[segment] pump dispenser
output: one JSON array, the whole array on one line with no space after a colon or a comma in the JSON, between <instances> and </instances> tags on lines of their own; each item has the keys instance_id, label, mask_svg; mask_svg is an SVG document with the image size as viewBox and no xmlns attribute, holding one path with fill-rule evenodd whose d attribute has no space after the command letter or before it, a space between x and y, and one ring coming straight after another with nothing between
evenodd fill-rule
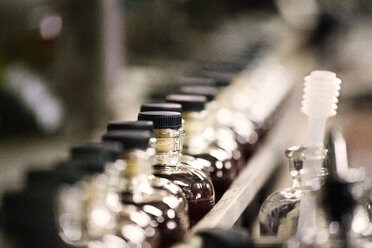
<instances>
[{"instance_id":1,"label":"pump dispenser","mask_svg":"<svg viewBox=\"0 0 372 248\"><path fill-rule=\"evenodd\" d=\"M153 121L154 127L154 136L157 140L155 148L156 152L153 163L154 175L157 176L167 178L176 184L181 187L188 201L190 224L192 226L198 222L214 205L215 198L214 193L214 189L212 183L204 172L200 170L184 164L180 162L181 152L181 147L180 134L178 130L182 125L182 118L180 113L176 112L156 111L150 112L140 112L138 116L138 120L149 120Z\"/></svg>"},{"instance_id":2,"label":"pump dispenser","mask_svg":"<svg viewBox=\"0 0 372 248\"><path fill-rule=\"evenodd\" d=\"M141 208L145 212L150 215L161 237L161 243L160 247L167 247L182 239L188 228L189 221L186 210L177 197L171 194L167 191L158 189L153 187L149 178L152 173L152 167L146 150L149 145L149 141L151 137L151 132L147 131L113 131L103 136L103 140L108 141L116 141L122 143L125 148L122 153L120 158L125 161L126 167L121 178L121 185L118 194L123 207L127 205L134 205Z\"/></svg>"},{"instance_id":3,"label":"pump dispenser","mask_svg":"<svg viewBox=\"0 0 372 248\"><path fill-rule=\"evenodd\" d=\"M315 234L315 221L316 217L315 200L315 192L319 190L323 182L327 172L323 167L323 161L326 155L327 151L323 146L323 138L326 119L335 114L338 93L341 81L337 78L334 73L325 71L313 71L311 75L305 78L303 102L302 103L302 110L309 118L309 133L306 146L294 147L287 150L286 154L290 160L290 172L293 178L293 183L292 187L274 193L267 198L261 207L259 215L261 235L272 235L287 238L296 234L300 238L313 239Z\"/></svg>"},{"instance_id":4,"label":"pump dispenser","mask_svg":"<svg viewBox=\"0 0 372 248\"><path fill-rule=\"evenodd\" d=\"M211 163L209 170L215 188L217 201L221 198L223 194L229 187L236 176L238 170L242 165L243 162L240 153L237 148L237 144L227 136L225 140L220 140L215 137L211 140L205 139L204 132L206 128L205 123L208 114L205 110L206 97L194 95L175 95L167 95L167 101L172 102L177 102L183 106L183 117L185 121L185 132L184 153L199 158L203 158ZM221 145L224 141L226 144ZM231 143L233 145L227 145Z\"/></svg>"},{"instance_id":5,"label":"pump dispenser","mask_svg":"<svg viewBox=\"0 0 372 248\"><path fill-rule=\"evenodd\" d=\"M323 142L326 122L329 117L334 116L336 112L341 80L337 78L335 73L327 71L313 71L309 76L305 77L304 90L302 105L302 111L308 118L308 135L306 145L309 147L323 147ZM304 195L301 201L299 223L297 235L302 236L306 235L314 236L316 210L314 207L314 190L318 190L321 182L318 176L322 166L322 160L318 160L314 161L308 161L304 166L304 181L306 189L311 189L304 191Z\"/></svg>"}]
</instances>

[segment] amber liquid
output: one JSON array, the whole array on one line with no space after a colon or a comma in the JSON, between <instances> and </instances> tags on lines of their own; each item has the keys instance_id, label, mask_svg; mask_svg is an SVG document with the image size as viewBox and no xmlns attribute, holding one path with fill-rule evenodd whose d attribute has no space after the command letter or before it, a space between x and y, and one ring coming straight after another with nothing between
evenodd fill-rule
<instances>
[{"instance_id":1,"label":"amber liquid","mask_svg":"<svg viewBox=\"0 0 372 248\"><path fill-rule=\"evenodd\" d=\"M234 163L232 157L225 151L221 149L215 149L214 152L218 151L222 157L227 158L224 160L219 160L217 157L218 155L214 153L212 154L211 152L202 154L193 154L193 156L198 158L202 158L210 162L211 166L209 167L210 173L215 191L215 198L217 203L226 191L230 186L235 178L237 174L237 167Z\"/></svg>"},{"instance_id":2,"label":"amber liquid","mask_svg":"<svg viewBox=\"0 0 372 248\"><path fill-rule=\"evenodd\" d=\"M154 199L153 194L151 197L152 199L145 200L140 202L133 201L133 195L129 192L125 192L127 193L122 193L122 203L127 204L131 204L136 206L140 208L152 218L155 223L151 225L159 232L160 238L160 243L158 247L169 247L174 244L182 240L187 231L187 225L182 217L172 213L171 209L175 212L169 205L162 201L162 197L155 197L160 199ZM148 207L151 206L151 208Z\"/></svg>"},{"instance_id":3,"label":"amber liquid","mask_svg":"<svg viewBox=\"0 0 372 248\"><path fill-rule=\"evenodd\" d=\"M154 166L154 175L160 177L166 178L170 180L177 185L182 189L188 201L190 226L191 227L194 225L208 213L215 203L215 198L213 186L205 173L200 170L191 167L186 165L171 166L171 165L158 164Z\"/></svg>"}]
</instances>

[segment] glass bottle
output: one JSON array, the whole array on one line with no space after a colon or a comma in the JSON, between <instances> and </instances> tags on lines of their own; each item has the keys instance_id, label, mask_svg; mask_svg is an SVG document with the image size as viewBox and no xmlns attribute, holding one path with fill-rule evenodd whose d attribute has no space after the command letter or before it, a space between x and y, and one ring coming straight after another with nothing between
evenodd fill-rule
<instances>
[{"instance_id":1,"label":"glass bottle","mask_svg":"<svg viewBox=\"0 0 372 248\"><path fill-rule=\"evenodd\" d=\"M272 193L264 202L261 207L259 213L260 236L275 236L283 238L287 238L293 236L297 230L299 218L300 203L305 187L303 180L303 177L307 170L306 166L308 162L318 161L322 162L326 154L326 150L321 147L314 147L294 146L287 149L285 153L287 158L289 159L289 169L292 180L292 186ZM326 174L326 170L320 169L317 173L317 177L322 177Z\"/></svg>"},{"instance_id":2,"label":"glass bottle","mask_svg":"<svg viewBox=\"0 0 372 248\"><path fill-rule=\"evenodd\" d=\"M156 177L151 173L149 173L149 179L152 187L162 190L165 190L177 197L181 205L181 208L188 210L187 200L181 188L169 180L165 178ZM153 132L153 125L152 121L110 121L107 126L107 132L109 133L115 131L126 131L130 130L145 131ZM146 151L148 155L148 160L151 160L155 153L154 147L156 143L156 139L153 137L151 137L150 142L150 147ZM120 166L113 170L112 169L112 174L121 174L124 167Z\"/></svg>"},{"instance_id":3,"label":"glass bottle","mask_svg":"<svg viewBox=\"0 0 372 248\"><path fill-rule=\"evenodd\" d=\"M210 127L206 129L207 138L214 140L216 136L222 139L234 139L237 144L242 157L243 162L245 162L250 158L257 146L258 136L252 123L243 115L226 107L227 104L221 104L220 96L223 91L223 87L218 87L216 83L213 85L213 79L209 78L181 78L180 85L181 83L180 92L183 94L202 95L207 97L206 109L208 112L210 123L208 124ZM213 128L220 131L215 135L216 131L210 129ZM220 142L221 145L227 145L223 142ZM235 147L229 149L235 150Z\"/></svg>"},{"instance_id":4,"label":"glass bottle","mask_svg":"<svg viewBox=\"0 0 372 248\"><path fill-rule=\"evenodd\" d=\"M204 172L196 168L184 164L180 162L181 148L180 134L177 130L182 126L182 118L180 112L155 111L151 112L140 112L138 116L139 120L152 120L154 125L154 130L153 134L157 141L155 148L156 152L153 163L154 175L157 176L167 178L176 184L181 187L188 201L189 211L190 226L194 225L208 213L210 209L214 206L215 198L213 185Z\"/></svg>"},{"instance_id":5,"label":"glass bottle","mask_svg":"<svg viewBox=\"0 0 372 248\"><path fill-rule=\"evenodd\" d=\"M146 103L141 105L141 112L155 111L159 111L182 112L182 105L177 103ZM180 159L181 162L183 163L202 170L208 175L210 179L210 172L209 168L211 165L209 161L200 158L196 158L190 155L187 155L182 153ZM180 136L180 142L181 142L180 146L183 147L183 143L185 134L186 133L182 125L177 131L179 132Z\"/></svg>"},{"instance_id":6,"label":"glass bottle","mask_svg":"<svg viewBox=\"0 0 372 248\"><path fill-rule=\"evenodd\" d=\"M80 179L73 184L59 188L58 195L58 201L59 223L61 230L60 234L65 242L74 245L79 245L86 244L90 241L99 239L103 234L111 233L115 224L115 217L117 213L108 207L105 202L108 189L106 182L104 173L105 162L101 161L75 160L57 164L55 171L62 174L71 173L75 172L79 174ZM103 218L96 218L94 213L99 213Z\"/></svg>"},{"instance_id":7,"label":"glass bottle","mask_svg":"<svg viewBox=\"0 0 372 248\"><path fill-rule=\"evenodd\" d=\"M332 176L326 178L325 182L319 190L312 192L315 200L312 205L316 212L314 222L316 223L306 235L297 235L289 240L287 243L288 248L308 247L309 248L344 248L351 247L355 248L362 247L370 247L371 242L367 240L363 240L356 236L352 229L354 214L354 210L357 204L357 200L355 196L355 189L352 188L354 183Z\"/></svg>"},{"instance_id":8,"label":"glass bottle","mask_svg":"<svg viewBox=\"0 0 372 248\"><path fill-rule=\"evenodd\" d=\"M127 206L115 215L114 222L109 223L110 216L107 210L101 206L97 208L98 199L93 197L92 190L85 182L84 175L79 173L80 167L89 167L89 165L81 161L76 161L72 162L67 162L58 166L57 170L51 171L34 171L29 174L27 182L27 190L32 192L32 199L23 206L27 208L36 208L38 212L31 217L26 219L32 224L32 218L34 218L38 224L42 215L44 219L49 219L47 223L52 223L46 227L56 226L48 231L52 233L58 234L65 243L65 245L52 247L95 247L99 244L103 245L110 241L112 245L106 245L101 247L159 247L159 235L151 224L151 220L149 216L139 209L133 206ZM44 224L43 229L32 228L33 232L41 232L38 236L44 234ZM40 205L38 200L47 201L47 203ZM45 216L45 213L52 213L52 216ZM123 246L113 246L115 245L121 244Z\"/></svg>"},{"instance_id":9,"label":"glass bottle","mask_svg":"<svg viewBox=\"0 0 372 248\"><path fill-rule=\"evenodd\" d=\"M130 131L113 131L103 136L104 141L118 141L125 147L120 158L125 161L126 167L121 176L121 184L118 192L120 201L123 206L128 205L134 205L141 208L144 212L151 216L152 220L152 224L159 231L161 239L160 247L167 247L182 239L188 228L189 223L187 211L176 196L164 190L153 187L149 178L152 173L152 168L147 151L152 132L146 131L138 131L132 130Z\"/></svg>"},{"instance_id":10,"label":"glass bottle","mask_svg":"<svg viewBox=\"0 0 372 248\"><path fill-rule=\"evenodd\" d=\"M219 104L215 99L218 93L218 89L214 87L202 86L182 86L180 89L180 93L188 95L201 95L206 97L207 101L205 107L208 114L205 121L205 125L204 135L206 140L210 143L214 142L219 146L224 149L231 152L233 156L234 163L236 163L239 171L242 169L245 163L252 153L253 152L254 136L254 130L244 127L245 133L249 135L249 142L244 142L244 136L238 134L232 126L222 126L217 120L217 112L219 108Z\"/></svg>"},{"instance_id":11,"label":"glass bottle","mask_svg":"<svg viewBox=\"0 0 372 248\"><path fill-rule=\"evenodd\" d=\"M212 164L209 168L216 195L216 202L220 199L226 190L229 188L237 174L237 171L239 167L240 157L238 160L234 160L233 153L222 148L218 144L218 142L224 142L214 139L213 143L205 139L203 135L205 128L204 122L207 116L207 112L204 111L206 100L206 98L202 96L190 95L167 95L167 101L176 102L182 104L183 108L183 116L185 123L184 153L198 158L202 158L210 162ZM225 142L232 141L227 138Z\"/></svg>"}]
</instances>

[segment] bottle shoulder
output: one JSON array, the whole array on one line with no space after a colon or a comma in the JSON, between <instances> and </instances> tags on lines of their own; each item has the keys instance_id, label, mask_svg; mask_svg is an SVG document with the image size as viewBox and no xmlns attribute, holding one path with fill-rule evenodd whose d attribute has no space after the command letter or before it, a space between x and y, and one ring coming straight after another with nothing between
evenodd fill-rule
<instances>
[{"instance_id":1,"label":"bottle shoulder","mask_svg":"<svg viewBox=\"0 0 372 248\"><path fill-rule=\"evenodd\" d=\"M295 190L290 187L289 187L277 191L268 196L268 198L264 201L263 205L271 203L272 204L274 204L284 202L296 202L300 201L302 195L302 191L300 190Z\"/></svg>"},{"instance_id":2,"label":"bottle shoulder","mask_svg":"<svg viewBox=\"0 0 372 248\"><path fill-rule=\"evenodd\" d=\"M167 178L180 187L188 200L200 197L201 196L210 197L214 197L214 188L212 183L206 174L206 173L200 170L184 164L179 164L178 166L154 165L154 175L157 176Z\"/></svg>"},{"instance_id":3,"label":"bottle shoulder","mask_svg":"<svg viewBox=\"0 0 372 248\"><path fill-rule=\"evenodd\" d=\"M158 164L153 166L153 174L156 176L166 175L175 178L186 180L188 184L203 182L209 182L208 175L200 169L196 168L184 163L180 163L175 166L170 165L170 166L162 164ZM169 177L165 177L167 178L174 182L174 179L170 179Z\"/></svg>"}]
</instances>

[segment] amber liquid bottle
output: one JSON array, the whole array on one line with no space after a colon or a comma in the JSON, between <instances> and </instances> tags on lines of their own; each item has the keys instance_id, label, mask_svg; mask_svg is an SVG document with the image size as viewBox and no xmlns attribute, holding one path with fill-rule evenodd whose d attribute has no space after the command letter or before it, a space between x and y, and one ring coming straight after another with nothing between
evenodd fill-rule
<instances>
[{"instance_id":1,"label":"amber liquid bottle","mask_svg":"<svg viewBox=\"0 0 372 248\"><path fill-rule=\"evenodd\" d=\"M150 176L152 172L152 168L147 151L151 136L151 132L147 131L113 131L103 136L104 141L119 141L125 147L120 158L125 161L126 167L123 173L118 195L122 206L133 205L139 207L152 218L152 224L160 234L161 240L160 247L168 247L182 239L188 229L189 221L186 210L182 204L178 201L177 197L171 194L167 191L154 188L151 184Z\"/></svg>"},{"instance_id":2,"label":"amber liquid bottle","mask_svg":"<svg viewBox=\"0 0 372 248\"><path fill-rule=\"evenodd\" d=\"M169 180L167 179L154 176L152 173L149 173L149 178L151 186L154 188L167 191L173 195L176 196L180 204L180 208L188 211L188 207L187 200L181 188ZM107 132L109 133L115 131L126 131L131 130L144 131L148 131L153 133L153 121L112 121L107 124ZM152 161L152 157L155 153L155 149L153 147L156 143L156 139L152 137L150 140L149 148L146 151L150 160ZM117 166L111 170L111 174L117 177L116 175L119 174L121 169ZM118 181L117 179L113 181Z\"/></svg>"},{"instance_id":3,"label":"amber liquid bottle","mask_svg":"<svg viewBox=\"0 0 372 248\"><path fill-rule=\"evenodd\" d=\"M210 173L215 190L216 197L216 201L218 201L230 186L237 175L238 165L234 161L232 153L220 147L217 141L213 143L204 138L205 122L208 113L204 110L206 101L206 97L193 95L167 95L167 101L182 103L183 111L182 115L185 121L184 127L185 129L185 133L183 149L185 154L189 154L195 157L204 159L210 162L211 166L209 167Z\"/></svg>"},{"instance_id":4,"label":"amber liquid bottle","mask_svg":"<svg viewBox=\"0 0 372 248\"><path fill-rule=\"evenodd\" d=\"M140 206L128 205L120 205L119 198L117 192L113 187L115 181L111 172L114 167L121 167L124 165L123 161L118 160L123 150L120 142L109 142L105 143L87 143L76 146L71 149L71 158L76 164L74 167L72 162L61 167L57 173L61 174L61 168L65 174L69 172L69 168L74 170L78 170L82 173L86 174L77 185L84 185L84 195L79 197L75 195L77 189L69 188L59 191L61 196L59 203L60 210L64 210L59 219L59 223L64 226L64 235L69 234L73 237L76 232L74 229L75 222L79 217L79 213L84 213L83 218L78 223L82 222L82 230L89 234L89 239L87 247L106 247L110 243L122 246L135 247L139 246L144 247L155 248L160 247L160 232L156 227L152 226L152 219L149 214L144 212ZM82 211L70 207L81 205L75 201L82 201Z\"/></svg>"},{"instance_id":5,"label":"amber liquid bottle","mask_svg":"<svg viewBox=\"0 0 372 248\"><path fill-rule=\"evenodd\" d=\"M155 144L156 152L154 158L153 167L155 176L166 178L181 187L188 201L189 211L190 226L194 225L208 213L210 209L214 206L215 198L213 185L206 174L201 170L184 164L180 162L181 152L180 154L181 146L180 134L178 130L182 125L182 118L180 113L176 112L167 112L155 111L151 112L140 112L138 118L140 120L151 120L154 124L154 136L158 142Z\"/></svg>"},{"instance_id":6,"label":"amber liquid bottle","mask_svg":"<svg viewBox=\"0 0 372 248\"><path fill-rule=\"evenodd\" d=\"M226 147L233 152L234 160L245 162L237 165L240 170L255 150L257 145L257 134L251 122L242 114L227 107L230 101L224 97L226 91L232 91L230 86L232 82L231 73L224 74L224 70L217 69L220 72L214 72L211 68L208 70L203 72L201 77L184 77L179 79L180 91L183 94L201 95L206 96L208 101L206 107L211 125L213 125L215 130L214 132L208 132L210 138L207 137L208 140L213 139L232 139L238 144L238 150L240 154L236 153L235 145L228 144L225 142L220 142L221 147L225 149ZM222 136L228 136L225 138Z\"/></svg>"},{"instance_id":7,"label":"amber liquid bottle","mask_svg":"<svg viewBox=\"0 0 372 248\"><path fill-rule=\"evenodd\" d=\"M160 103L146 103L141 105L141 112L158 111L164 111L177 112L181 113L182 111L182 105L177 103L171 103L164 102ZM180 161L183 163L195 168L202 170L207 174L210 180L211 180L209 167L212 165L206 160L198 158L196 158L190 155L188 155L181 153ZM185 131L182 125L181 127L177 129L180 135L180 143L181 141L180 147L183 147L183 140L185 135Z\"/></svg>"},{"instance_id":8,"label":"amber liquid bottle","mask_svg":"<svg viewBox=\"0 0 372 248\"><path fill-rule=\"evenodd\" d=\"M220 125L217 121L217 113L219 109L219 103L215 100L218 94L218 90L217 87L205 86L198 85L200 86L184 86L180 87L180 93L188 95L198 95L205 96L207 101L205 105L205 109L207 112L206 118L204 122L204 131L203 129L204 136L208 143L213 143L218 146L232 154L232 160L235 167L240 171L243 167L246 161L246 152L249 148L238 142L242 142L242 137L238 137L234 130L228 126L224 126Z\"/></svg>"}]
</instances>

